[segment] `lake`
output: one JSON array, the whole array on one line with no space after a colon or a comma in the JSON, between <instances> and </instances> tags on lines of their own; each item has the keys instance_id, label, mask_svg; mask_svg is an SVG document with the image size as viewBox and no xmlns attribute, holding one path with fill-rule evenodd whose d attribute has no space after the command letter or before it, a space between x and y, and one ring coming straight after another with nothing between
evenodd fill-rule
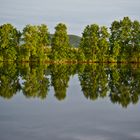
<instances>
[{"instance_id":1,"label":"lake","mask_svg":"<svg viewBox=\"0 0 140 140\"><path fill-rule=\"evenodd\" d=\"M74 140L136 140L140 139L140 104L139 100L140 94L140 64L71 64L50 64L22 63L11 63L13 64L0 63L0 136L0 140Z\"/></svg>"}]
</instances>

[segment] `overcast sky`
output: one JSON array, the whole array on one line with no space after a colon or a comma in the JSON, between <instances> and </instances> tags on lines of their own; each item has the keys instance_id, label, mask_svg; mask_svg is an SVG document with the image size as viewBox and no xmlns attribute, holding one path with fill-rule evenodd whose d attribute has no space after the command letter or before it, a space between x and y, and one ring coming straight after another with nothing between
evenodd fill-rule
<instances>
[{"instance_id":1,"label":"overcast sky","mask_svg":"<svg viewBox=\"0 0 140 140\"><path fill-rule=\"evenodd\" d=\"M110 26L111 22L116 19L120 19L124 17L124 16L128 16L132 19L134 20L135 19L140 20L140 0L87 0L0 0L0 24L7 23L7 22L11 23L17 27L17 28L21 29L27 24L39 24L43 23L47 24L51 33L55 32L54 31L54 28L58 22L65 22L68 27L68 32L71 34L75 34L80 35L82 32L85 26L92 23L96 23L100 25L103 25Z\"/></svg>"}]
</instances>

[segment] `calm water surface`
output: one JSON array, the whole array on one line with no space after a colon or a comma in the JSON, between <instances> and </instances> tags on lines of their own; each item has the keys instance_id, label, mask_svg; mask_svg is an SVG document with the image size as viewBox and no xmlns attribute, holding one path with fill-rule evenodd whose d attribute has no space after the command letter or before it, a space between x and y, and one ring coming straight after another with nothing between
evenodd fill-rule
<instances>
[{"instance_id":1,"label":"calm water surface","mask_svg":"<svg viewBox=\"0 0 140 140\"><path fill-rule=\"evenodd\" d=\"M101 64L85 65L55 65L23 64L4 64L0 63L0 136L0 140L140 140L140 105L139 101L140 93L140 65L110 65Z\"/></svg>"}]
</instances>

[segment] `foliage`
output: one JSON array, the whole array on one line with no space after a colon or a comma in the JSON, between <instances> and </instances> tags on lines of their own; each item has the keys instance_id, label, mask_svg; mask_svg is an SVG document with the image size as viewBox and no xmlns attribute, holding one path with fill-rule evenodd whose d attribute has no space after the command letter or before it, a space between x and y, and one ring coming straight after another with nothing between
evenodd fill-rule
<instances>
[{"instance_id":1,"label":"foliage","mask_svg":"<svg viewBox=\"0 0 140 140\"><path fill-rule=\"evenodd\" d=\"M49 39L49 34L48 29L46 25L42 24L43 25L37 26L27 25L23 30L23 35L22 33L23 39L24 45L23 43L20 49L21 51L21 59L24 61L36 61L36 60L40 61L47 60L48 54L45 53L48 47L50 42Z\"/></svg>"},{"instance_id":2,"label":"foliage","mask_svg":"<svg viewBox=\"0 0 140 140\"><path fill-rule=\"evenodd\" d=\"M0 55L0 59L3 61L13 61L17 60L17 55L19 44L20 37L20 33L21 32L17 31L17 29L10 24L3 24L5 25L1 25L0 28L0 53L1 51Z\"/></svg>"},{"instance_id":3,"label":"foliage","mask_svg":"<svg viewBox=\"0 0 140 140\"><path fill-rule=\"evenodd\" d=\"M107 61L106 60L107 53L108 51L108 47L109 45L108 40L109 34L106 27L100 27L96 24L94 24L86 26L85 30L84 30L80 45L80 47L85 56L86 60L89 61L98 62L96 61L101 62Z\"/></svg>"},{"instance_id":4,"label":"foliage","mask_svg":"<svg viewBox=\"0 0 140 140\"><path fill-rule=\"evenodd\" d=\"M59 100L64 100L66 96L66 91L68 86L68 82L70 77L69 73L69 69L67 68L70 68L66 66L68 65L51 65L51 84L54 88L55 93L55 97Z\"/></svg>"},{"instance_id":5,"label":"foliage","mask_svg":"<svg viewBox=\"0 0 140 140\"><path fill-rule=\"evenodd\" d=\"M0 63L0 96L5 99L11 99L15 94L19 94L23 93L26 98L33 98L46 99L49 93L51 94L53 93L57 100L64 100L69 92L66 92L69 86L70 80L75 74L75 78L79 78L79 82L75 82L81 85L81 91L80 93L84 95L84 97L93 101L99 99L103 98L107 98L114 104L118 104L126 108L129 104L133 103L134 104L138 103L140 94L140 73L139 64L135 65L135 64L130 65L122 64L109 64L111 65L105 64L79 64L81 65L75 64L57 64L44 65L36 63L17 63L19 64L13 63ZM48 91L53 88L55 90Z\"/></svg>"},{"instance_id":6,"label":"foliage","mask_svg":"<svg viewBox=\"0 0 140 140\"><path fill-rule=\"evenodd\" d=\"M140 23L137 21L136 20L133 22L128 18L130 17L124 17L123 20L118 21L114 21L111 26L110 46L110 51L111 57L113 57L115 61L120 62L124 62L122 61L129 62L139 62L139 57L140 39Z\"/></svg>"},{"instance_id":7,"label":"foliage","mask_svg":"<svg viewBox=\"0 0 140 140\"><path fill-rule=\"evenodd\" d=\"M67 29L66 24L60 23L55 27L55 31L54 35L50 35L48 29L47 25L43 24L37 26L35 25L26 25L21 33L13 25L9 24L4 24L0 26L0 61L12 61L31 62L35 61L40 62L57 62L61 63L68 62L73 62L77 63L86 62L94 62L103 63L114 62L118 63L123 62L140 62L140 22L136 20L132 21L129 17L125 17L119 21L113 21L109 30L106 26L100 26L96 24L87 25L84 30L82 34L82 38L72 35L67 35Z\"/></svg>"},{"instance_id":8,"label":"foliage","mask_svg":"<svg viewBox=\"0 0 140 140\"><path fill-rule=\"evenodd\" d=\"M0 96L2 96L4 98L9 99L13 97L17 92L18 90L19 92L21 88L19 83L18 74L18 69L17 69L15 64L8 64L4 63L4 64L0 66Z\"/></svg>"},{"instance_id":9,"label":"foliage","mask_svg":"<svg viewBox=\"0 0 140 140\"><path fill-rule=\"evenodd\" d=\"M20 68L20 72L22 76L22 78L24 82L22 84L22 90L24 95L28 98L35 98L46 99L49 89L49 84L50 84L49 80L45 75L44 77L45 73L45 69L47 69L42 65L37 66L39 67L34 66L34 64L32 65L21 65Z\"/></svg>"},{"instance_id":10,"label":"foliage","mask_svg":"<svg viewBox=\"0 0 140 140\"><path fill-rule=\"evenodd\" d=\"M55 31L56 30L54 35L53 36L52 41L52 45L51 43L52 49L51 56L52 60L57 61L64 61L68 59L68 50L70 45L69 40L69 38L67 34L67 28L65 24L60 23L55 27Z\"/></svg>"}]
</instances>

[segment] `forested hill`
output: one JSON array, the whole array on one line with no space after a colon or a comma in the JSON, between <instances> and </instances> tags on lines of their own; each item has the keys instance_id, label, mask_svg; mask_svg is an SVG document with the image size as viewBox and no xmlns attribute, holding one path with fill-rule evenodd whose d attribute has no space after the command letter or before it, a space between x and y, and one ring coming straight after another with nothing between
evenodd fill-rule
<instances>
[{"instance_id":1,"label":"forested hill","mask_svg":"<svg viewBox=\"0 0 140 140\"><path fill-rule=\"evenodd\" d=\"M67 35L69 36L70 44L75 47L78 47L81 40L81 37L76 35Z\"/></svg>"},{"instance_id":2,"label":"forested hill","mask_svg":"<svg viewBox=\"0 0 140 140\"><path fill-rule=\"evenodd\" d=\"M70 45L72 45L72 46L77 48L78 47L81 40L81 37L76 35L71 35L73 34L67 36L69 36ZM52 39L53 35L53 34L51 34L50 36Z\"/></svg>"}]
</instances>

